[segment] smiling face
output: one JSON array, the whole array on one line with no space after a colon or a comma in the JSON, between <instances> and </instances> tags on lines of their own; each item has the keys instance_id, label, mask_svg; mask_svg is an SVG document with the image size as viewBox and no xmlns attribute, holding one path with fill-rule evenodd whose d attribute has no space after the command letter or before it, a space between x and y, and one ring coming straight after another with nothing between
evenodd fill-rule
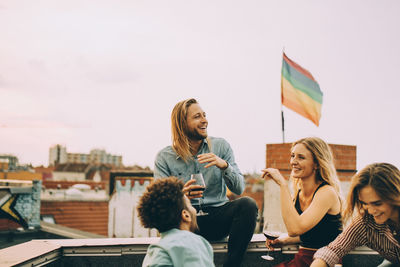
<instances>
[{"instance_id":1,"label":"smiling face","mask_svg":"<svg viewBox=\"0 0 400 267\"><path fill-rule=\"evenodd\" d=\"M314 161L312 154L303 144L299 143L294 146L291 152L290 165L292 169L291 174L292 177L297 178L305 178L309 177L313 175L315 176L316 164Z\"/></svg>"},{"instance_id":2,"label":"smiling face","mask_svg":"<svg viewBox=\"0 0 400 267\"><path fill-rule=\"evenodd\" d=\"M377 194L375 190L370 186L365 186L359 191L359 195L358 197L363 209L367 211L371 215L373 216L376 223L381 224L385 223L389 219L395 222L397 222L399 218L398 210L391 205L381 200L381 199Z\"/></svg>"},{"instance_id":3,"label":"smiling face","mask_svg":"<svg viewBox=\"0 0 400 267\"><path fill-rule=\"evenodd\" d=\"M195 141L204 140L207 136L207 131L208 121L207 121L205 112L202 110L199 104L195 103L195 104L190 105L187 112L187 129L186 133L189 139Z\"/></svg>"}]
</instances>

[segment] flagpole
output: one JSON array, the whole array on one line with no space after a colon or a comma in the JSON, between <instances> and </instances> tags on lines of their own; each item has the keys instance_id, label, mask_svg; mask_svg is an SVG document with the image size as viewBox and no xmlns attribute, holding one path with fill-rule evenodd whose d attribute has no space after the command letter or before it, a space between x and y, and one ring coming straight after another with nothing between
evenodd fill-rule
<instances>
[{"instance_id":1,"label":"flagpole","mask_svg":"<svg viewBox=\"0 0 400 267\"><path fill-rule=\"evenodd\" d=\"M281 92L281 116L282 132L282 139L284 144L285 142L285 135L284 130L285 132L284 122L284 118L283 107L282 102L283 104L283 99L282 90ZM282 54L284 54L285 51L285 47L283 46ZM281 91L282 89L282 79L281 81Z\"/></svg>"},{"instance_id":2,"label":"flagpole","mask_svg":"<svg viewBox=\"0 0 400 267\"><path fill-rule=\"evenodd\" d=\"M281 107L281 117L282 129L282 133L283 143L285 143L285 137L284 130L285 132L284 125L284 115L282 107L282 104Z\"/></svg>"}]
</instances>

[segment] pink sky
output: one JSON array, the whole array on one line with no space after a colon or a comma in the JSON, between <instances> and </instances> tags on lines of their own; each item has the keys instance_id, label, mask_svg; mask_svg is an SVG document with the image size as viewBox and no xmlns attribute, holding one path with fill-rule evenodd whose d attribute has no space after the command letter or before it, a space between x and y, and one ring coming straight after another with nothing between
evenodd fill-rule
<instances>
[{"instance_id":1,"label":"pink sky","mask_svg":"<svg viewBox=\"0 0 400 267\"><path fill-rule=\"evenodd\" d=\"M324 95L321 120L319 128L290 110L284 109L286 122L286 140L290 142L305 136L318 136L330 143L357 145L358 169L373 161L388 161L400 167L397 117L400 113L399 100L400 41L398 31L400 2L394 0L372 1L262 1L188 1L180 0L158 1L81 1L67 0L21 1L3 0L0 5L0 153L10 153L19 157L21 163L48 164L48 150L50 146L59 143L67 147L68 152L88 153L92 148L104 148L110 153L123 156L124 165L136 164L153 167L154 155L163 147L170 144L170 112L177 101L191 97L198 98L209 119L209 134L226 138L234 149L237 161L243 172L261 171L265 163L265 144L282 142L280 118L280 73L283 46L289 57L310 71L319 83Z\"/></svg>"}]
</instances>

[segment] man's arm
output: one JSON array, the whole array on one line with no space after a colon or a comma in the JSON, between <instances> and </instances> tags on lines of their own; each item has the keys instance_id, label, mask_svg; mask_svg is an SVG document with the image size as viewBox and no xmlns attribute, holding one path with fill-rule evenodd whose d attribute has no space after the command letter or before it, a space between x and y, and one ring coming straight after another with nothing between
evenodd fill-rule
<instances>
[{"instance_id":1,"label":"man's arm","mask_svg":"<svg viewBox=\"0 0 400 267\"><path fill-rule=\"evenodd\" d=\"M222 139L220 149L215 153L212 152L199 155L197 158L200 163L206 163L205 168L209 167L214 166L218 167L222 172L222 176L228 188L234 193L238 195L242 194L245 188L244 178L239 169L235 161L233 151L230 146L228 142Z\"/></svg>"},{"instance_id":2,"label":"man's arm","mask_svg":"<svg viewBox=\"0 0 400 267\"><path fill-rule=\"evenodd\" d=\"M172 175L171 174L167 163L161 152L159 152L156 157L154 167L154 177L155 179L164 177L168 177Z\"/></svg>"},{"instance_id":3,"label":"man's arm","mask_svg":"<svg viewBox=\"0 0 400 267\"><path fill-rule=\"evenodd\" d=\"M223 177L228 188L234 193L238 195L242 194L245 188L244 178L237 165L234 160L233 153L232 151L232 153L226 160L227 164L228 162L228 167L224 170L223 171Z\"/></svg>"}]
</instances>

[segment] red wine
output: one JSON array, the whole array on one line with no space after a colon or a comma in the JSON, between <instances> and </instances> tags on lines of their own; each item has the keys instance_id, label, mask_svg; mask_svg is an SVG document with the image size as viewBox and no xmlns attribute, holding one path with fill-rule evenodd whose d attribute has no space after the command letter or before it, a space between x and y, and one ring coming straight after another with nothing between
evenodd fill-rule
<instances>
[{"instance_id":1,"label":"red wine","mask_svg":"<svg viewBox=\"0 0 400 267\"><path fill-rule=\"evenodd\" d=\"M206 189L203 187L201 188L197 188L190 190L193 191L203 191Z\"/></svg>"},{"instance_id":2,"label":"red wine","mask_svg":"<svg viewBox=\"0 0 400 267\"><path fill-rule=\"evenodd\" d=\"M274 240L278 238L280 234L279 232L270 231L266 231L262 233L267 237L265 238L268 238L270 240Z\"/></svg>"}]
</instances>

